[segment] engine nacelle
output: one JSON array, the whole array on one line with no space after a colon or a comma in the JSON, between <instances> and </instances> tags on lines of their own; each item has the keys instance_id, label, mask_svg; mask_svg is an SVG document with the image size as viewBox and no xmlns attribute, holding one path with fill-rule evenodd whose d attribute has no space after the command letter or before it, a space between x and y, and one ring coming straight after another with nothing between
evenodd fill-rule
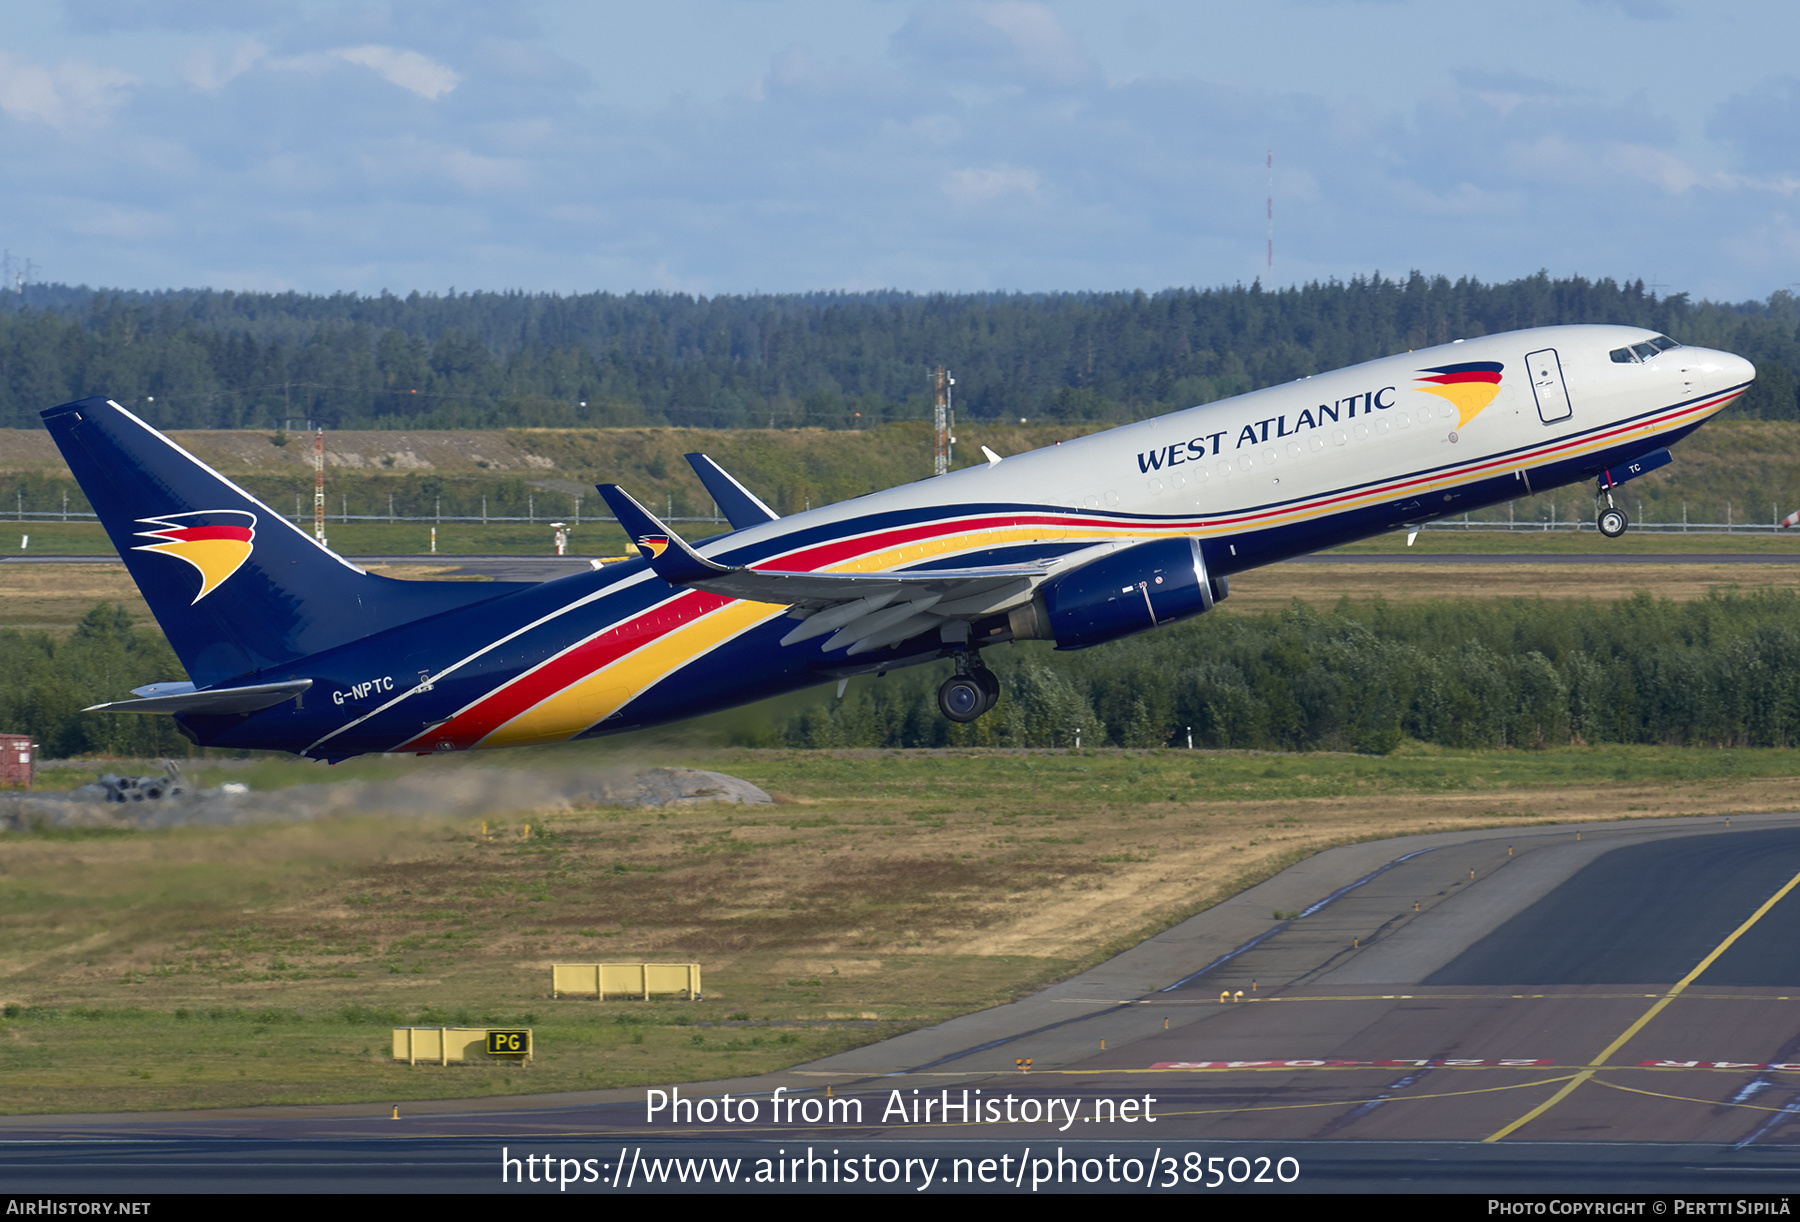
<instances>
[{"instance_id":1,"label":"engine nacelle","mask_svg":"<svg viewBox=\"0 0 1800 1222\"><path fill-rule=\"evenodd\" d=\"M1058 649L1081 649L1208 611L1229 592L1226 578L1209 576L1197 538L1183 537L1149 541L1109 554L1044 583L1031 603L1010 612L1008 625L1015 639L1053 639Z\"/></svg>"}]
</instances>

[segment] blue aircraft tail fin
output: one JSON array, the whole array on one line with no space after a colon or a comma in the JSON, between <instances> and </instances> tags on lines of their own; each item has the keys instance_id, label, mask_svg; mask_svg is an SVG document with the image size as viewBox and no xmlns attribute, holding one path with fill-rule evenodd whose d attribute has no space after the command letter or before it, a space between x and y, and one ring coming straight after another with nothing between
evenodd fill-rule
<instances>
[{"instance_id":1,"label":"blue aircraft tail fin","mask_svg":"<svg viewBox=\"0 0 1800 1222\"><path fill-rule=\"evenodd\" d=\"M387 629L517 591L516 583L399 581L368 574L330 551L260 501L124 409L105 398L89 398L41 413L47 427L193 682L201 687L261 671Z\"/></svg>"}]
</instances>

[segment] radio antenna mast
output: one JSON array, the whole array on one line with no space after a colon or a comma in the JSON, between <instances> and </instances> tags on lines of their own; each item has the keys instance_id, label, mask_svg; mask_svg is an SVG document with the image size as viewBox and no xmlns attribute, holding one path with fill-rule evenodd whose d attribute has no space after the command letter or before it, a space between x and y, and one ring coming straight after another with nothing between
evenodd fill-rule
<instances>
[{"instance_id":1,"label":"radio antenna mast","mask_svg":"<svg viewBox=\"0 0 1800 1222\"><path fill-rule=\"evenodd\" d=\"M315 488L314 511L315 538L321 546L326 546L327 542L325 530L324 467L324 451L322 422L316 428L314 443Z\"/></svg>"},{"instance_id":2,"label":"radio antenna mast","mask_svg":"<svg viewBox=\"0 0 1800 1222\"><path fill-rule=\"evenodd\" d=\"M953 378L945 368L939 367L933 371L935 444L934 451L934 475L942 475L947 473L953 461L953 449L954 439L952 432L954 425L952 399Z\"/></svg>"}]
</instances>

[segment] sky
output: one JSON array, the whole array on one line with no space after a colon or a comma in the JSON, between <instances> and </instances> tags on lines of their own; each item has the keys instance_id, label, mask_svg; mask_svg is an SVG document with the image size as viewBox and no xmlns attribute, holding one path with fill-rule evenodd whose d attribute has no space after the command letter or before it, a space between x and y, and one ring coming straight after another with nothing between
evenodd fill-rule
<instances>
[{"instance_id":1,"label":"sky","mask_svg":"<svg viewBox=\"0 0 1800 1222\"><path fill-rule=\"evenodd\" d=\"M1737 301L1800 289L1800 7L1767 0L1494 0L1483 5L1399 0L1043 0L395 0L66 0L0 6L0 248L38 281L140 289L197 287L325 293L487 290L729 293L895 289L919 292L1117 290L1294 283L1411 271L1503 281L1537 272L1643 280L1658 292ZM1267 259L1271 184L1275 260Z\"/></svg>"}]
</instances>

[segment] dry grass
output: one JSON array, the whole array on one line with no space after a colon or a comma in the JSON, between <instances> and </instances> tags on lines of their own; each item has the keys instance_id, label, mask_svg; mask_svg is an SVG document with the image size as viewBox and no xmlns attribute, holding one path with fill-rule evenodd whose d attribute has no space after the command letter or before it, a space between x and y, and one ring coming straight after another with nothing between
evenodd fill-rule
<instances>
[{"instance_id":1,"label":"dry grass","mask_svg":"<svg viewBox=\"0 0 1800 1222\"><path fill-rule=\"evenodd\" d=\"M0 629L45 630L61 637L98 603L116 603L125 606L142 625L155 626L149 608L122 564L0 564ZM369 571L404 580L482 579L447 577L456 565L406 565L372 565Z\"/></svg>"},{"instance_id":2,"label":"dry grass","mask_svg":"<svg viewBox=\"0 0 1800 1222\"><path fill-rule=\"evenodd\" d=\"M9 838L0 865L0 915L10 936L0 959L0 1066L10 1081L5 1110L82 1110L547 1090L757 1072L1006 1000L1087 965L1327 844L1434 829L1791 806L1794 782L1785 776L1606 782L1590 778L1639 752L1507 758L1504 778L1458 787L1445 773L1467 762L1434 756L1400 761L1173 752L1042 758L880 753L880 760L768 752L740 757L734 770L797 791L773 808L708 807L668 813L614 808L498 813L482 820L381 816L245 828ZM448 1073L392 1065L385 1053L388 1026L406 1022L532 1022L542 1057L529 1073L488 1067ZM701 1003L546 1001L552 962L700 961L709 996ZM1255 790L1258 775L1275 798L1220 801L1220 790Z\"/></svg>"},{"instance_id":3,"label":"dry grass","mask_svg":"<svg viewBox=\"0 0 1800 1222\"><path fill-rule=\"evenodd\" d=\"M0 564L0 629L48 630L61 636L99 602L121 603L144 623L152 622L147 604L121 564Z\"/></svg>"},{"instance_id":4,"label":"dry grass","mask_svg":"<svg viewBox=\"0 0 1800 1222\"><path fill-rule=\"evenodd\" d=\"M1788 563L1670 564L1440 564L1395 562L1391 563L1331 564L1327 563L1279 564L1233 576L1227 609L1243 614L1283 609L1298 597L1320 607L1345 596L1355 600L1380 598L1395 602L1448 601L1469 598L1528 598L1610 601L1628 598L1641 590L1679 602L1703 599L1714 589L1794 588L1800 584L1800 565Z\"/></svg>"}]
</instances>

